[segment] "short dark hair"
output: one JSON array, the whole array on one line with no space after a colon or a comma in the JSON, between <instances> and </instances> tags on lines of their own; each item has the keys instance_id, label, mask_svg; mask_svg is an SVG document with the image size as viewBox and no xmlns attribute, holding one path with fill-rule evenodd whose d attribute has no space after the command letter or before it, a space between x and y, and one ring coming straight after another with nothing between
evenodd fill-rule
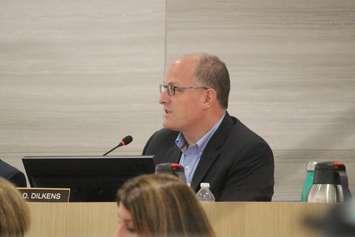
<instances>
[{"instance_id":1,"label":"short dark hair","mask_svg":"<svg viewBox=\"0 0 355 237\"><path fill-rule=\"evenodd\" d=\"M220 104L224 109L228 109L228 100L230 88L230 78L228 70L224 62L220 60L217 56L206 54L200 54L200 59L196 68L195 73L196 78L206 86L210 87L216 90L217 94L217 98Z\"/></svg>"}]
</instances>

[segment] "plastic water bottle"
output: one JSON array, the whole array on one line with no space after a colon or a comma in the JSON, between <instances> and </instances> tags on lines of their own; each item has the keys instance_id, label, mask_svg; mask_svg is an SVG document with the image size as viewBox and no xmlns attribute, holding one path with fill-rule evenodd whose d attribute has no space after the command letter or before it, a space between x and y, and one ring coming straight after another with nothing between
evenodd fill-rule
<instances>
[{"instance_id":1,"label":"plastic water bottle","mask_svg":"<svg viewBox=\"0 0 355 237\"><path fill-rule=\"evenodd\" d=\"M197 193L197 199L200 201L205 201L214 202L215 200L214 196L210 189L210 184L208 183L201 183L200 185L200 189Z\"/></svg>"},{"instance_id":2,"label":"plastic water bottle","mask_svg":"<svg viewBox=\"0 0 355 237\"><path fill-rule=\"evenodd\" d=\"M308 195L312 185L313 185L314 176L315 172L315 165L318 163L315 161L311 161L307 163L306 168L306 175L302 192L301 197L301 201L306 203Z\"/></svg>"}]
</instances>

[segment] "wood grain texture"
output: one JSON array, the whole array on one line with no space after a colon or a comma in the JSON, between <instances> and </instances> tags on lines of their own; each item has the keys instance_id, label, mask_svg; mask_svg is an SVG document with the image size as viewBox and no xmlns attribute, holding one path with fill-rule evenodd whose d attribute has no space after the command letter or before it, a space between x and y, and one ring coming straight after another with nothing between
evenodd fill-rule
<instances>
[{"instance_id":1,"label":"wood grain texture","mask_svg":"<svg viewBox=\"0 0 355 237\"><path fill-rule=\"evenodd\" d=\"M134 138L133 143L112 154L140 154L145 143L152 132L161 126L161 110L158 104L158 84L162 80L165 66L175 57L192 52L208 52L220 56L226 63L230 71L232 82L229 111L270 143L275 153L275 174L276 180L274 200L298 200L304 177L304 165L310 160L341 160L347 165L351 187L355 191L355 105L355 17L355 1L351 0L285 0L231 0L223 1L201 0L98 1L43 1L29 2L2 0L0 14L0 157L23 170L20 158L26 155L100 155L115 145L121 137L130 133Z\"/></svg>"},{"instance_id":2,"label":"wood grain texture","mask_svg":"<svg viewBox=\"0 0 355 237\"><path fill-rule=\"evenodd\" d=\"M329 207L325 205L317 204L287 203L203 203L204 209L218 237L252 237L267 236L282 237L286 236L291 237L301 236L308 237L314 237L319 236L319 233L305 227L304 222L305 216L321 217ZM32 222L31 228L25 237L40 236L65 237L74 236L79 237L84 236L88 237L109 236L114 236L117 223L117 208L115 203L30 203Z\"/></svg>"},{"instance_id":3,"label":"wood grain texture","mask_svg":"<svg viewBox=\"0 0 355 237\"><path fill-rule=\"evenodd\" d=\"M311 160L341 160L347 165L352 190L355 190L355 127L355 92L355 14L355 2L348 0L333 1L331 0L301 1L282 0L262 1L258 0L218 1L207 0L187 1L167 0L167 57L168 61L182 54L194 52L207 52L218 55L226 63L231 75L231 89L229 111L253 130L266 139L274 150L275 158L275 191L274 200L299 200L305 173L304 165Z\"/></svg>"},{"instance_id":4,"label":"wood grain texture","mask_svg":"<svg viewBox=\"0 0 355 237\"><path fill-rule=\"evenodd\" d=\"M158 105L158 83L162 77L164 61L165 20L165 4L163 0L154 0L145 2L135 1L39 1L33 3L18 1L6 1L0 9L0 109L1 113L0 124L0 150L2 156L9 156L13 153L21 154L28 153L72 153L101 154L120 140L123 136L130 134L135 137L135 141L126 151L137 152L152 131L160 127L160 109Z\"/></svg>"},{"instance_id":5,"label":"wood grain texture","mask_svg":"<svg viewBox=\"0 0 355 237\"><path fill-rule=\"evenodd\" d=\"M225 61L231 72L232 88L230 98L230 113L235 114L267 139L275 150L280 149L353 149L355 141L354 127L355 113L354 101L355 75L355 1L283 1L275 0L266 2L260 1L193 1L190 5L188 0L178 1L170 0L167 4L167 56L169 60L178 55L191 52L208 52L218 55Z\"/></svg>"}]
</instances>

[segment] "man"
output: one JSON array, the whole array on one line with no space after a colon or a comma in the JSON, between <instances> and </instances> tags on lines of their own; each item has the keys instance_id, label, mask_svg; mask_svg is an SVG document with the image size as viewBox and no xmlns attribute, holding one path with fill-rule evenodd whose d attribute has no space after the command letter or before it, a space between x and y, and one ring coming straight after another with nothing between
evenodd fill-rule
<instances>
[{"instance_id":1,"label":"man","mask_svg":"<svg viewBox=\"0 0 355 237\"><path fill-rule=\"evenodd\" d=\"M211 189L217 201L270 201L273 195L274 175L274 163L272 151L266 142L260 137L250 130L237 119L229 115L227 111L230 86L229 73L224 63L216 56L205 54L191 54L183 57L171 64L164 82L160 87L160 103L163 107L163 124L164 128L153 134L145 146L143 154L148 155L154 155L155 163L178 162L184 166L187 181L196 192L201 182L209 182Z\"/></svg>"}]
</instances>

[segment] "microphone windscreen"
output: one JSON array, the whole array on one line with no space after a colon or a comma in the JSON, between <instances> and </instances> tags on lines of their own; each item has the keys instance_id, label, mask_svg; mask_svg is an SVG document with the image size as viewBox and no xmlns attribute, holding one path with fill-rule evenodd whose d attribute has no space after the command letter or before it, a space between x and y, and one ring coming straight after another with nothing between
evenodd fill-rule
<instances>
[{"instance_id":1,"label":"microphone windscreen","mask_svg":"<svg viewBox=\"0 0 355 237\"><path fill-rule=\"evenodd\" d=\"M133 137L129 135L127 136L122 139L122 143L125 145L126 145L132 142L133 141Z\"/></svg>"}]
</instances>

